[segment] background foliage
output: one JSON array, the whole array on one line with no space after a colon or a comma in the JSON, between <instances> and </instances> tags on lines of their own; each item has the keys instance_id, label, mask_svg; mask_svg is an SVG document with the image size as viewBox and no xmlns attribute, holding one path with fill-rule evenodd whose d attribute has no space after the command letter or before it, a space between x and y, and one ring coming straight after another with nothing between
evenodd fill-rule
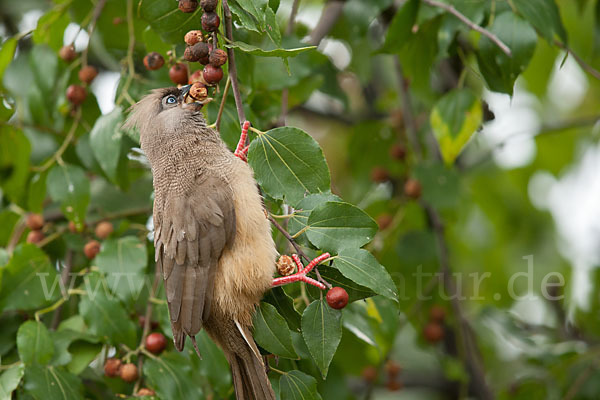
<instances>
[{"instance_id":1,"label":"background foliage","mask_svg":"<svg viewBox=\"0 0 600 400\"><path fill-rule=\"evenodd\" d=\"M273 368L269 374L279 399L440 399L444 398L595 399L600 392L598 365L598 300L597 248L587 259L570 244L595 217L582 218L570 241L556 216L533 200L546 196L535 183L540 176L556 181L568 176L597 144L598 74L599 4L596 0L429 0L267 1L231 0L235 43L219 35L220 45L234 48L245 115L261 131L253 133L249 158L272 215L293 236L309 258L327 250L335 256L318 270L325 280L348 291L352 303L342 311L330 309L317 289L296 284L268 292L256 313L254 335ZM175 352L171 343L158 357L147 352L143 345L148 329L171 336L162 285L155 285L150 221L152 198L151 174L138 150L136 133L120 130L128 106L152 88L171 85L166 68L147 72L141 62L147 52L184 54L183 34L200 26L201 12L181 14L175 1L0 0L0 84L0 399L101 399L135 394L140 386L152 388L161 399L234 398L228 366L221 352L203 332L197 337L204 360L189 351ZM205 109L208 122L214 123L222 97L226 95L220 133L233 149L240 132L234 96L224 90L225 78ZM101 71L80 107L72 107L64 93L84 63ZM104 360L115 356L142 366L141 378L132 384L103 375ZM108 220L114 228L93 261L84 256L83 247L96 236L94 226ZM556 90L562 69L575 70L584 84L576 100ZM43 239L28 244L27 214L44 214ZM89 34L76 59L68 64L57 56L59 48ZM496 100L510 97L515 109L526 108L540 121L535 128L520 127L527 122ZM524 161L509 168L502 162L502 149L518 153L526 144L534 149ZM502 139L494 141L486 131L510 115ZM591 208L577 198L567 205L567 217ZM280 253L295 251L281 233L273 229ZM579 195L593 189L593 177L579 182ZM116 73L118 82L112 108L110 85ZM515 275L533 265L530 280ZM592 229L588 240L597 241L598 231Z\"/></svg>"}]
</instances>

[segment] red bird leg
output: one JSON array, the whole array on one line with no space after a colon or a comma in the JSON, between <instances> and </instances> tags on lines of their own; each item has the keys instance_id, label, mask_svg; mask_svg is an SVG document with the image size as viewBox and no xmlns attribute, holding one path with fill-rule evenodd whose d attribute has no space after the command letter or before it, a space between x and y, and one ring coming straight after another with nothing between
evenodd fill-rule
<instances>
[{"instance_id":1,"label":"red bird leg","mask_svg":"<svg viewBox=\"0 0 600 400\"><path fill-rule=\"evenodd\" d=\"M234 155L238 157L244 161L247 161L246 156L247 156L248 148L245 144L247 139L248 131L250 125L250 121L245 121L242 126L242 130L238 144L234 153Z\"/></svg>"},{"instance_id":2,"label":"red bird leg","mask_svg":"<svg viewBox=\"0 0 600 400\"><path fill-rule=\"evenodd\" d=\"M291 283L301 281L319 288L322 290L326 290L326 286L322 283L315 280L307 276L307 275L313 268L324 260L330 257L330 253L325 253L314 259L305 267L303 267L299 258L296 254L293 254L292 257L298 267L298 272L294 274L287 276L274 279L272 283L272 287L280 286Z\"/></svg>"}]
</instances>

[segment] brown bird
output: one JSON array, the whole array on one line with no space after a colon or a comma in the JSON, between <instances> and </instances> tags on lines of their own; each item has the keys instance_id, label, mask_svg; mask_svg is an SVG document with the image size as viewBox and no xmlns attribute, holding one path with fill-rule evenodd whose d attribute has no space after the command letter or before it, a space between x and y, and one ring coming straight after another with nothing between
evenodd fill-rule
<instances>
[{"instance_id":1,"label":"brown bird","mask_svg":"<svg viewBox=\"0 0 600 400\"><path fill-rule=\"evenodd\" d=\"M273 279L277 253L259 191L251 169L245 161L247 122L235 154L228 149L216 131L208 127L201 111L202 104L188 96L189 86L181 88L168 88L154 90L133 107L124 128L138 127L140 134L141 147L151 164L155 194L153 213L155 253L156 264L162 269L175 346L179 351L183 350L186 336L190 336L195 345L194 337L203 327L222 349L230 365L237 399L249 400L276 399L268 379L264 363L250 331L254 311L265 291L274 286L300 280L325 288L321 283L305 276L326 254L313 261L305 268L298 262L299 272L290 277Z\"/></svg>"}]
</instances>

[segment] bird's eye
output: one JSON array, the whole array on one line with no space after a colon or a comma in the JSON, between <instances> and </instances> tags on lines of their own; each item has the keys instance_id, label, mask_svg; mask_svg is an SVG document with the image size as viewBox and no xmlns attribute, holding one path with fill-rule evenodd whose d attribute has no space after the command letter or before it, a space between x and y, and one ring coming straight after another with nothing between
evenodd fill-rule
<instances>
[{"instance_id":1,"label":"bird's eye","mask_svg":"<svg viewBox=\"0 0 600 400\"><path fill-rule=\"evenodd\" d=\"M166 103L169 104L173 104L177 103L177 100L175 96L171 95L166 98Z\"/></svg>"}]
</instances>

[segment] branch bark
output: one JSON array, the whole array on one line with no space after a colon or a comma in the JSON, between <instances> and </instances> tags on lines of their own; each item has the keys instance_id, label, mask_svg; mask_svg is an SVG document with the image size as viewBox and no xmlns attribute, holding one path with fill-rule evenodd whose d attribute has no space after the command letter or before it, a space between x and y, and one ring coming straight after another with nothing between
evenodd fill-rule
<instances>
[{"instance_id":1,"label":"branch bark","mask_svg":"<svg viewBox=\"0 0 600 400\"><path fill-rule=\"evenodd\" d=\"M554 44L558 47L564 50L574 58L577 63L581 66L581 68L598 80L600 80L600 72L587 63L579 56L568 46L566 44L559 41L555 39Z\"/></svg>"},{"instance_id":2,"label":"branch bark","mask_svg":"<svg viewBox=\"0 0 600 400\"><path fill-rule=\"evenodd\" d=\"M317 24L311 33L309 43L311 45L318 46L322 40L331 30L341 15L345 1L346 0L334 0L328 2L325 7Z\"/></svg>"},{"instance_id":3,"label":"branch bark","mask_svg":"<svg viewBox=\"0 0 600 400\"><path fill-rule=\"evenodd\" d=\"M229 76L231 80L231 85L233 90L236 107L239 121L241 126L246 120L237 75L237 68L235 58L234 49L227 47L228 59L228 66ZM223 0L222 3L224 12L225 24L225 37L231 42L233 42L233 33L232 14L228 4L227 0Z\"/></svg>"}]
</instances>

